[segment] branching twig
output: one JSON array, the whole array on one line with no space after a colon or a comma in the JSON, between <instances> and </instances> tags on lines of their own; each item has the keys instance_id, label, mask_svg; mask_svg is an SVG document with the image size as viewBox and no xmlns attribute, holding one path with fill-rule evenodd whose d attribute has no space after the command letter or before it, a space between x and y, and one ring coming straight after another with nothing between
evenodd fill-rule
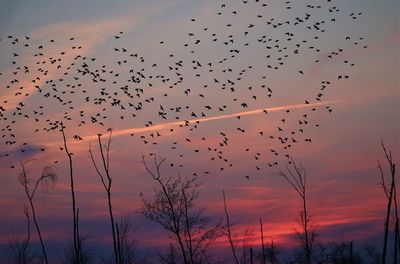
<instances>
[{"instance_id":1,"label":"branching twig","mask_svg":"<svg viewBox=\"0 0 400 264\"><path fill-rule=\"evenodd\" d=\"M118 241L118 236L116 230L116 223L114 219L112 207L111 191L112 183L112 178L110 174L110 157L109 153L111 144L112 133L112 129L109 129L109 136L107 142L107 144L103 146L101 139L102 134L98 134L98 142L104 174L101 172L99 167L96 162L90 144L89 147L89 155L92 161L94 167L101 180L102 184L106 191L107 195L108 207L111 225L113 241L114 257L116 264L120 263L121 256L120 256L119 252L121 252Z\"/></svg>"}]
</instances>

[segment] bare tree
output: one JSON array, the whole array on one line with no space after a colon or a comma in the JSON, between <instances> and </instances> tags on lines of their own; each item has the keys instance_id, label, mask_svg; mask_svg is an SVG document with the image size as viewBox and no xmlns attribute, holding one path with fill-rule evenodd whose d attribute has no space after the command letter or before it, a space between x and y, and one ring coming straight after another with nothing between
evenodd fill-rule
<instances>
[{"instance_id":1,"label":"bare tree","mask_svg":"<svg viewBox=\"0 0 400 264\"><path fill-rule=\"evenodd\" d=\"M78 264L80 263L80 257L79 259L80 254L79 249L79 231L78 214L77 212L78 210L76 206L75 192L74 185L73 166L73 162L72 157L73 153L69 152L67 144L66 136L64 131L65 127L63 123L60 124L61 129L60 130L62 134L64 146L64 150L68 156L69 164L70 185L72 202L73 220L73 238L74 252L75 253L72 255L76 257L75 262Z\"/></svg>"},{"instance_id":2,"label":"bare tree","mask_svg":"<svg viewBox=\"0 0 400 264\"><path fill-rule=\"evenodd\" d=\"M297 231L299 238L302 243L303 250L305 263L311 264L312 260L312 249L316 234L315 231L315 227L310 224L310 218L307 206L307 188L306 181L307 175L306 171L301 164L297 165L291 157L291 168L286 164L286 171L280 171L280 175L286 180L300 197L302 201L302 210L300 213L300 224L303 231Z\"/></svg>"},{"instance_id":3,"label":"bare tree","mask_svg":"<svg viewBox=\"0 0 400 264\"><path fill-rule=\"evenodd\" d=\"M28 177L28 171L25 165L30 162L35 161L31 159L23 162L22 160L20 163L23 171L19 174L18 178L20 183L24 188L29 203L32 216L40 242L42 253L42 257L46 264L48 264L48 260L46 251L43 239L38 222L35 209L34 202L34 198L40 184L45 191L53 189L57 180L57 176L53 170L53 168L49 166L45 167L42 172L40 177L38 179L34 180ZM29 214L27 210L25 212L26 217L29 219ZM30 229L28 229L29 235L30 233ZM29 243L29 238L26 242ZM33 183L33 186L30 184ZM30 235L27 237L30 238Z\"/></svg>"},{"instance_id":4,"label":"bare tree","mask_svg":"<svg viewBox=\"0 0 400 264\"><path fill-rule=\"evenodd\" d=\"M208 254L208 250L211 245L220 235L221 226L218 224L209 228L210 218L203 216L203 211L194 209L194 202L198 197L198 187L200 186L195 176L183 178L179 176L175 177L162 177L160 169L166 158L158 158L154 154L154 170L150 169L146 162L144 155L143 158L143 163L147 171L160 188L155 190L153 201L147 201L141 193L143 204L140 213L150 220L160 225L166 230L172 234L173 239L177 242L181 257L184 264L211 263L214 261Z\"/></svg>"},{"instance_id":5,"label":"bare tree","mask_svg":"<svg viewBox=\"0 0 400 264\"><path fill-rule=\"evenodd\" d=\"M387 205L385 222L384 227L384 237L381 263L384 264L386 263L387 248L389 231L389 223L393 200L395 200L395 206L396 218L397 216L396 222L398 222L397 208L397 201L394 199L396 195L395 196L396 177L395 164L393 160L391 151L387 150L382 140L381 141L381 145L387 162L389 167L390 175L390 185L385 181L385 177L382 166L378 160L378 167L380 171L381 177L381 184L387 199ZM395 239L395 251L394 258L397 258L397 239ZM396 237L399 236L397 232ZM398 226L397 231L398 231Z\"/></svg>"},{"instance_id":6,"label":"bare tree","mask_svg":"<svg viewBox=\"0 0 400 264\"><path fill-rule=\"evenodd\" d=\"M111 191L112 183L112 178L110 175L110 154L109 156L111 142L112 132L109 128L109 136L106 144L103 146L101 139L102 135L98 133L98 144L100 152L101 158L102 169L98 166L95 159L90 144L89 151L90 157L92 161L94 167L96 171L99 176L103 186L106 191L107 195L108 208L111 226L113 241L114 256L115 262L117 264L121 263L121 257L119 253L120 251L118 245L118 238L116 232L116 222L114 221L114 217L112 207Z\"/></svg>"}]
</instances>

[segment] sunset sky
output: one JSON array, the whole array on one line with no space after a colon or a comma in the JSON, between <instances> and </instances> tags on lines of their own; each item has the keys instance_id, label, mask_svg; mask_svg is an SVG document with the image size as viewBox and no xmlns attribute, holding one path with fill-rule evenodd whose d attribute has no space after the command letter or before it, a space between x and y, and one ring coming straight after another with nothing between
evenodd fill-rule
<instances>
[{"instance_id":1,"label":"sunset sky","mask_svg":"<svg viewBox=\"0 0 400 264\"><path fill-rule=\"evenodd\" d=\"M197 206L216 221L223 216L222 189L225 191L235 233L239 238L248 227L257 233L259 217L263 219L265 236L283 248L295 245L294 230L301 204L298 196L279 174L288 164L287 154L306 168L309 209L318 228L319 241L356 241L360 243L379 244L383 237L385 196L381 188L377 160L386 165L380 143L381 138L391 151L395 161L399 162L399 91L400 55L399 3L395 0L313 1L243 0L175 0L57 1L39 0L35 1L8 1L0 8L0 126L1 130L0 151L0 263L6 258L5 249L10 238L25 231L23 208L26 198L18 179L21 170L20 161L35 159L27 165L30 177L37 178L43 167L52 166L58 177L55 189L46 194L40 190L35 200L38 218L52 259L61 254L72 229L68 162L58 124L63 121L68 144L72 153L77 197L82 231L101 247L111 241L104 189L89 157L89 143L98 155L97 134L106 135L108 127L113 129L110 157L114 211L117 217L131 213L137 225L136 235L143 253L163 249L169 242L167 233L135 212L141 207L140 193L150 200L155 184L142 165L142 154L150 161L153 153L167 159L161 174L168 176L189 176L195 173L202 184ZM222 238L216 246L223 256L230 254ZM35 233L34 244L39 245Z\"/></svg>"}]
</instances>

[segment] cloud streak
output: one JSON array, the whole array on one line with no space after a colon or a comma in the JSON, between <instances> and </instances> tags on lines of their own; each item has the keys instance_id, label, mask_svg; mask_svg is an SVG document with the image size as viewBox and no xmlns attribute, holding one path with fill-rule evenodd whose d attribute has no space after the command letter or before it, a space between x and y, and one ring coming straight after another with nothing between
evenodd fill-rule
<instances>
[{"instance_id":1,"label":"cloud streak","mask_svg":"<svg viewBox=\"0 0 400 264\"><path fill-rule=\"evenodd\" d=\"M217 121L234 118L238 116L244 117L245 116L251 116L261 114L265 114L265 110L267 113L283 111L286 110L314 108L315 107L336 104L343 101L337 100L333 100L331 101L321 102L306 104L296 104L272 107L268 108L261 108L247 111L237 112L230 114L221 115L208 117L191 119L179 121L171 122L149 126L116 130L112 131L113 138L123 136L135 134L149 133L158 131L158 132L176 127L184 126L188 126L192 124L207 122ZM69 145L74 146L74 154L87 149L87 145L84 145L84 148L81 148L82 144L83 143L92 141L97 140L98 134L90 134L86 136L81 134L82 140L75 140L68 142ZM62 145L62 142L56 141L57 142L40 143L47 148L54 147ZM177 133L175 129L173 133Z\"/></svg>"},{"instance_id":2,"label":"cloud streak","mask_svg":"<svg viewBox=\"0 0 400 264\"><path fill-rule=\"evenodd\" d=\"M266 112L274 112L286 110L291 109L300 109L309 108L326 105L340 103L339 99L334 101L331 101L315 103L305 104L298 104L288 105L266 108L262 108L248 111L238 112L230 114L221 115L209 117L200 118L181 121L172 122L150 126L144 127L124 129L113 131L113 137L132 134L150 132L158 131L167 129L173 127L192 124L198 122L206 122L222 120L226 119L235 118L238 116L247 116L260 114ZM92 135L83 139L89 141L97 138L97 135Z\"/></svg>"}]
</instances>

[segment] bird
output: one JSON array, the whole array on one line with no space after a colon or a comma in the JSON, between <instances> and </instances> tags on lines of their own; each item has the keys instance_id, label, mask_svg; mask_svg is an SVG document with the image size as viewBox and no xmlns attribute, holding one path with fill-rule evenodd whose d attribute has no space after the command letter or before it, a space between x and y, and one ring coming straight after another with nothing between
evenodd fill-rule
<instances>
[{"instance_id":1,"label":"bird","mask_svg":"<svg viewBox=\"0 0 400 264\"><path fill-rule=\"evenodd\" d=\"M112 45L92 56L85 53L86 47L77 36L67 36L68 48L63 48L62 41L54 36L41 40L33 36L17 36L12 34L0 43L9 50L10 73L0 73L6 91L11 91L17 104L13 108L8 100L1 101L0 110L1 146L11 147L19 142L18 124L32 123L32 132L52 136L58 131L61 120L71 128L72 138L77 144L87 138L79 136L95 128L101 130L112 125L123 128L131 124L141 124L146 132L128 133L139 149L162 150L163 143L170 143L179 135L177 144L168 145L176 154L188 149L195 158L205 155L220 165L215 167L218 173L229 173L230 159L234 149L244 153L246 159L256 162L254 167L258 171L278 166L279 153L286 153L311 142L310 134L320 126L314 114L322 109L317 103L323 103L329 95L330 83L343 82L352 76L345 69L329 72L329 78L323 78L316 86L301 88L280 86L276 79L296 73L306 76L323 63L332 65L343 58L343 50L355 47L368 48L365 38L335 29L340 13L345 11L327 4L317 7L305 1L297 5L304 5L304 11L295 14L291 11L293 7L290 1L275 1L285 12L285 18L269 17L265 1L242 1L237 6L230 1L218 4L208 20L200 16L190 18L190 32L176 32L178 44L174 46L167 40L155 36L154 42L159 44L152 54L145 54L128 43L129 33L117 29L106 36ZM298 105L304 103L304 108L279 110L269 110L268 106L279 105L281 87L296 95ZM331 43L330 47L321 45L327 34L325 30L344 42ZM188 156L176 156L171 161L175 169L184 168L181 160ZM363 12L352 11L349 20L357 20ZM255 135L259 135L250 147L244 145ZM32 92L24 82L26 78L37 92ZM347 58L344 66L357 65ZM334 114L332 106L321 112ZM50 112L60 113L59 121L52 116ZM158 131L164 124L178 124ZM59 43L62 50L52 51ZM256 152L258 147L264 147L264 151ZM213 173L211 165L205 172ZM25 61L23 57L30 54L31 58ZM254 116L254 123L250 122L250 116ZM32 102L40 102L42 108ZM293 26L297 30L288 30Z\"/></svg>"}]
</instances>

